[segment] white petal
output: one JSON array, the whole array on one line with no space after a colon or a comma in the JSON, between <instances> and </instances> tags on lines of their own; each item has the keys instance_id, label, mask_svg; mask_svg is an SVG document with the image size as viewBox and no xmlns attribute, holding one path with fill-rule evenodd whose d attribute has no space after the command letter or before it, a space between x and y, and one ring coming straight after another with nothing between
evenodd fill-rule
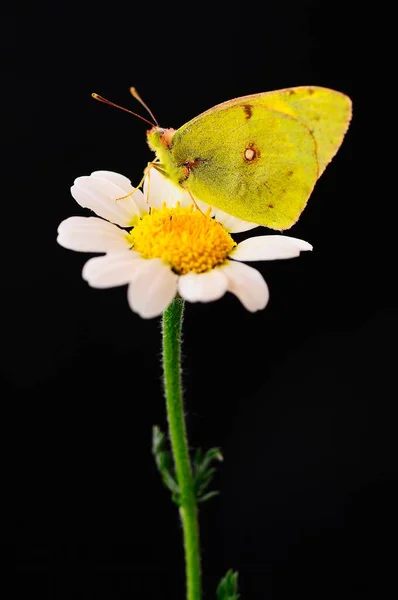
<instances>
[{"instance_id":1,"label":"white petal","mask_svg":"<svg viewBox=\"0 0 398 600\"><path fill-rule=\"evenodd\" d=\"M255 228L259 226L257 223L254 223L243 220L228 214L220 209L214 209L214 215L215 219L222 224L227 231L231 233L238 233L247 231Z\"/></svg>"},{"instance_id":2,"label":"white petal","mask_svg":"<svg viewBox=\"0 0 398 600\"><path fill-rule=\"evenodd\" d=\"M83 207L91 209L98 215L114 223L123 227L127 227L133 225L137 217L140 217L138 208L132 196L122 200L117 200L125 195L124 190L109 180L101 179L97 177L84 176L76 179L71 189L71 193L75 200Z\"/></svg>"},{"instance_id":3,"label":"white petal","mask_svg":"<svg viewBox=\"0 0 398 600\"><path fill-rule=\"evenodd\" d=\"M119 187L124 191L123 196L130 193L135 189L131 184L130 179L119 173L115 173L112 171L94 171L91 175L91 177L95 177L99 179L107 179ZM149 212L149 205L145 200L144 195L140 189L136 189L135 193L122 200L118 200L121 206L129 210L131 200L136 204L141 217Z\"/></svg>"},{"instance_id":4,"label":"white petal","mask_svg":"<svg viewBox=\"0 0 398 600\"><path fill-rule=\"evenodd\" d=\"M263 236L253 237L242 241L230 255L234 260L247 261L285 259L299 256L301 251L312 250L312 246L303 240L286 236L276 235Z\"/></svg>"},{"instance_id":5,"label":"white petal","mask_svg":"<svg viewBox=\"0 0 398 600\"><path fill-rule=\"evenodd\" d=\"M226 274L228 279L228 290L237 296L245 308L251 312L264 309L268 302L269 298L269 292L268 287L261 274L254 268L241 263L231 261L220 269Z\"/></svg>"},{"instance_id":6,"label":"white petal","mask_svg":"<svg viewBox=\"0 0 398 600\"><path fill-rule=\"evenodd\" d=\"M147 201L151 207L161 208L164 202L169 207L173 207L179 202L182 207L187 206L193 203L189 193L173 183L157 171L153 166L144 180L143 192L144 190L144 198L149 200Z\"/></svg>"},{"instance_id":7,"label":"white petal","mask_svg":"<svg viewBox=\"0 0 398 600\"><path fill-rule=\"evenodd\" d=\"M203 302L207 302L219 299L224 295L228 287L228 279L221 269L215 269L201 274L195 273L189 273L179 277L178 286L178 291L183 298L191 302L195 302L199 301Z\"/></svg>"},{"instance_id":8,"label":"white petal","mask_svg":"<svg viewBox=\"0 0 398 600\"><path fill-rule=\"evenodd\" d=\"M260 226L255 223L248 222L233 216L218 208L212 206L210 216L215 218L216 221L220 222L227 231L231 233L238 233L250 230ZM199 208L206 214L209 205L202 201L195 198L195 201Z\"/></svg>"},{"instance_id":9,"label":"white petal","mask_svg":"<svg viewBox=\"0 0 398 600\"><path fill-rule=\"evenodd\" d=\"M91 173L91 177L102 179L106 179L112 182L123 190L124 194L122 195L126 195L130 193L135 189L128 178L121 174L110 171L106 171L102 170ZM149 205L146 203L145 198L141 190L137 188L136 192L127 198L122 200L118 200L119 203L128 210L130 205L131 199L137 206L141 216L149 212Z\"/></svg>"},{"instance_id":10,"label":"white petal","mask_svg":"<svg viewBox=\"0 0 398 600\"><path fill-rule=\"evenodd\" d=\"M152 259L148 260L137 261L137 268L133 280L130 284L128 290L128 298L131 309L139 314L142 318L152 318L160 315L167 307L174 298L177 291L177 282L178 276L160 259Z\"/></svg>"},{"instance_id":11,"label":"white petal","mask_svg":"<svg viewBox=\"0 0 398 600\"><path fill-rule=\"evenodd\" d=\"M118 286L126 284L133 280L137 267L137 261L144 261L137 252L129 251L131 252L113 253L91 259L84 265L82 273L83 279L85 279L91 287L100 288L106 288Z\"/></svg>"},{"instance_id":12,"label":"white petal","mask_svg":"<svg viewBox=\"0 0 398 600\"><path fill-rule=\"evenodd\" d=\"M114 225L96 217L71 217L62 221L58 228L58 233L57 242L63 247L77 251L90 252L127 251L131 244L127 237L126 232Z\"/></svg>"},{"instance_id":13,"label":"white petal","mask_svg":"<svg viewBox=\"0 0 398 600\"><path fill-rule=\"evenodd\" d=\"M118 173L111 171L103 170L99 170L91 173L91 177L102 179L105 179L113 183L121 188L126 193L130 192L132 188L130 180L125 176Z\"/></svg>"}]
</instances>

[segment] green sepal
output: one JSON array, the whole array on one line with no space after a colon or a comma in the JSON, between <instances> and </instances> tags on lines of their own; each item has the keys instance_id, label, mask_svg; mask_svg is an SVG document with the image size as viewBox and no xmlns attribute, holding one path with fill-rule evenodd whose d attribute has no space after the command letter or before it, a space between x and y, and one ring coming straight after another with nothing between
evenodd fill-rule
<instances>
[{"instance_id":1,"label":"green sepal","mask_svg":"<svg viewBox=\"0 0 398 600\"><path fill-rule=\"evenodd\" d=\"M231 570L229 570L224 577L220 582L217 588L217 600L239 600L240 596L238 592L238 572L234 572Z\"/></svg>"}]
</instances>

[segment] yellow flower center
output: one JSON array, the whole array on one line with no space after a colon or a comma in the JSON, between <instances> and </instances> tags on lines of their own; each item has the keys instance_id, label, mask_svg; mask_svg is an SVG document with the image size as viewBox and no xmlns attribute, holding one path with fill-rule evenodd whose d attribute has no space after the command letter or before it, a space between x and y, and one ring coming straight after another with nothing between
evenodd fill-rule
<instances>
[{"instance_id":1,"label":"yellow flower center","mask_svg":"<svg viewBox=\"0 0 398 600\"><path fill-rule=\"evenodd\" d=\"M191 271L198 273L203 273L225 262L229 254L236 244L221 224L210 218L209 214L204 215L192 205L186 208L182 208L178 205L174 208L152 209L151 213L144 216L128 235L133 249L141 254L144 259L160 258L169 265L177 274L185 274Z\"/></svg>"}]
</instances>

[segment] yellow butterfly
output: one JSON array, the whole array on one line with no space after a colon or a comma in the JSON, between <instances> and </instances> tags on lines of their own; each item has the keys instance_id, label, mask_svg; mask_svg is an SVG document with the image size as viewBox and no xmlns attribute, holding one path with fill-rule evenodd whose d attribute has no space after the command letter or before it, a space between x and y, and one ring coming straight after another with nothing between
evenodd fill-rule
<instances>
[{"instance_id":1,"label":"yellow butterfly","mask_svg":"<svg viewBox=\"0 0 398 600\"><path fill-rule=\"evenodd\" d=\"M350 123L352 112L352 101L344 94L324 87L301 86L236 98L218 105L196 117L178 129L165 129L155 125L147 133L148 144L156 154L156 161L150 164L178 186L187 189L193 197L242 219L279 230L288 229L298 220L318 179L339 148ZM133 88L132 93L147 108Z\"/></svg>"}]
</instances>

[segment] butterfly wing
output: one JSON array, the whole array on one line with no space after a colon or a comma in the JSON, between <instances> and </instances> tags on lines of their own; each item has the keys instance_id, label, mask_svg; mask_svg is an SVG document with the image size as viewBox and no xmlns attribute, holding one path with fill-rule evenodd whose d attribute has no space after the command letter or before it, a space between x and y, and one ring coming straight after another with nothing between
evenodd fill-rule
<instances>
[{"instance_id":1,"label":"butterfly wing","mask_svg":"<svg viewBox=\"0 0 398 600\"><path fill-rule=\"evenodd\" d=\"M215 110L242 105L247 106L246 111L255 106L262 106L282 112L295 118L307 126L314 136L317 147L317 156L319 167L319 177L338 150L342 142L349 125L352 115L352 102L348 96L340 92L327 88L315 86L300 86L246 96L230 100L214 107L189 122L187 126L204 117Z\"/></svg>"},{"instance_id":2,"label":"butterfly wing","mask_svg":"<svg viewBox=\"0 0 398 600\"><path fill-rule=\"evenodd\" d=\"M280 230L289 228L296 222L305 206L318 177L318 166L315 141L307 126L288 114L259 105L249 108L241 103L232 106L228 103L199 116L175 132L173 139L173 158L176 164L193 163L192 168L185 184L195 197L240 218Z\"/></svg>"}]
</instances>

